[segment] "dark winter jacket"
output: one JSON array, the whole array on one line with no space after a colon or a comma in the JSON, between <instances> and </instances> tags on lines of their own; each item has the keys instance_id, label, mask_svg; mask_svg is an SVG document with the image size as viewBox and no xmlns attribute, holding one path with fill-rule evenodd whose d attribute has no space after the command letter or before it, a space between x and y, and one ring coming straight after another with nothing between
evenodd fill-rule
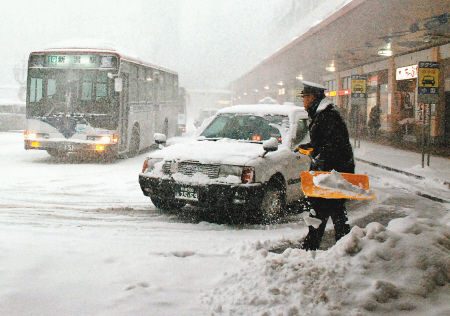
<instances>
[{"instance_id":1,"label":"dark winter jacket","mask_svg":"<svg viewBox=\"0 0 450 316\"><path fill-rule=\"evenodd\" d=\"M339 172L354 173L355 168L352 149L349 139L348 131L345 123L338 111L333 105L329 99L322 99L322 101L315 101L308 109L308 113L311 120L309 127L310 135L310 143L301 147L312 147L313 151L310 156L312 159L310 170L323 171L328 171L335 170Z\"/></svg>"}]
</instances>

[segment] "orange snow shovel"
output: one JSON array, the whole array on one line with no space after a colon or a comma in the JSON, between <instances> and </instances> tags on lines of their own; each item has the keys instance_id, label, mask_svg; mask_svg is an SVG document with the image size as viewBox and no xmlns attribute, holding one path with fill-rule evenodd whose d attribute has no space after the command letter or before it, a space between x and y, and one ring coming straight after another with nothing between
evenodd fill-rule
<instances>
[{"instance_id":1,"label":"orange snow shovel","mask_svg":"<svg viewBox=\"0 0 450 316\"><path fill-rule=\"evenodd\" d=\"M304 194L309 197L316 197L332 199L359 199L368 200L376 198L373 194L369 192L369 179L367 175L345 173L341 173L334 171L330 172L316 171L306 171L301 173L301 183ZM317 176L316 180L313 179Z\"/></svg>"}]
</instances>

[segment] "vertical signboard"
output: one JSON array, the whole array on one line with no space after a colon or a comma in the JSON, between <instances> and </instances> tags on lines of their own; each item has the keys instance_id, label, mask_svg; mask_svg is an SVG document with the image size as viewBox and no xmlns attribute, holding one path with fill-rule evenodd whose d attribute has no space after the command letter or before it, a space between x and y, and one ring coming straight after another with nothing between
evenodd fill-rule
<instances>
[{"instance_id":1,"label":"vertical signboard","mask_svg":"<svg viewBox=\"0 0 450 316\"><path fill-rule=\"evenodd\" d=\"M367 94L367 76L365 75L352 75L351 78L351 88L352 98L366 98Z\"/></svg>"},{"instance_id":2,"label":"vertical signboard","mask_svg":"<svg viewBox=\"0 0 450 316\"><path fill-rule=\"evenodd\" d=\"M440 64L436 62L423 61L418 63L418 99L419 101L417 115L418 123L422 123L422 167L424 167L425 154L428 154L427 161L427 165L430 166L431 121L431 117L434 113L434 109L439 100L439 74Z\"/></svg>"},{"instance_id":3,"label":"vertical signboard","mask_svg":"<svg viewBox=\"0 0 450 316\"><path fill-rule=\"evenodd\" d=\"M419 62L418 81L418 93L421 94L429 94L427 95L439 94L439 70L440 66L438 62Z\"/></svg>"}]
</instances>

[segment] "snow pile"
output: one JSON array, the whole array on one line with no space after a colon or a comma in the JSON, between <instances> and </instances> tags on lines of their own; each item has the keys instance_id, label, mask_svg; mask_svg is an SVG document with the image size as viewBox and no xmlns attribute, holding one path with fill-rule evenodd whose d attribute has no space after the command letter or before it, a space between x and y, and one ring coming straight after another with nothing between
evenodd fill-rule
<instances>
[{"instance_id":1,"label":"snow pile","mask_svg":"<svg viewBox=\"0 0 450 316\"><path fill-rule=\"evenodd\" d=\"M337 191L347 196L370 198L373 196L369 191L364 189L361 183L359 187L355 185L346 180L339 172L333 170L329 173L318 174L313 177L313 181L314 185L320 188L327 189L334 191Z\"/></svg>"},{"instance_id":2,"label":"snow pile","mask_svg":"<svg viewBox=\"0 0 450 316\"><path fill-rule=\"evenodd\" d=\"M450 236L448 228L449 220L447 215L447 226L435 220L412 217L400 218L391 221L387 227L373 221L365 228L354 227L350 233L327 251L307 251L289 248L280 254L269 252L267 244L258 243L239 250L242 259L248 264L238 272L225 277L212 292L203 296L203 303L211 306L212 313L222 313L228 315L366 315L372 313L398 315L403 313L419 315L428 314L449 314L448 302L450 297L449 290Z\"/></svg>"}]
</instances>

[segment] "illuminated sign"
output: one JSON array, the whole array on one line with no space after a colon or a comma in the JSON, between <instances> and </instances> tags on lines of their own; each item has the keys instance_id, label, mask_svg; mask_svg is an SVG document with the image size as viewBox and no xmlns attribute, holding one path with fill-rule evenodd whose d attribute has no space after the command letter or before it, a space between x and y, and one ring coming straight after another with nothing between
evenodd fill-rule
<instances>
[{"instance_id":1,"label":"illuminated sign","mask_svg":"<svg viewBox=\"0 0 450 316\"><path fill-rule=\"evenodd\" d=\"M438 62L419 62L418 79L418 94L439 94L439 68L440 66Z\"/></svg>"},{"instance_id":2,"label":"illuminated sign","mask_svg":"<svg viewBox=\"0 0 450 316\"><path fill-rule=\"evenodd\" d=\"M86 54L82 55L74 54L48 54L45 59L44 66L49 67L61 67L92 68L112 68L116 67L117 62L117 58L114 56L103 56L95 54Z\"/></svg>"},{"instance_id":3,"label":"illuminated sign","mask_svg":"<svg viewBox=\"0 0 450 316\"><path fill-rule=\"evenodd\" d=\"M346 89L344 90L340 90L337 92L339 96L345 95L349 95L351 94L351 90L350 89Z\"/></svg>"},{"instance_id":4,"label":"illuminated sign","mask_svg":"<svg viewBox=\"0 0 450 316\"><path fill-rule=\"evenodd\" d=\"M417 78L418 74L418 65L412 65L410 66L398 68L396 70L396 80L402 80L413 79Z\"/></svg>"},{"instance_id":5,"label":"illuminated sign","mask_svg":"<svg viewBox=\"0 0 450 316\"><path fill-rule=\"evenodd\" d=\"M365 98L366 96L366 92L367 86L366 88L367 76L365 75L352 75L351 78L351 90L352 98Z\"/></svg>"},{"instance_id":6,"label":"illuminated sign","mask_svg":"<svg viewBox=\"0 0 450 316\"><path fill-rule=\"evenodd\" d=\"M368 79L368 86L375 87L377 86L378 82L378 75L374 75L376 76L369 76Z\"/></svg>"}]
</instances>

